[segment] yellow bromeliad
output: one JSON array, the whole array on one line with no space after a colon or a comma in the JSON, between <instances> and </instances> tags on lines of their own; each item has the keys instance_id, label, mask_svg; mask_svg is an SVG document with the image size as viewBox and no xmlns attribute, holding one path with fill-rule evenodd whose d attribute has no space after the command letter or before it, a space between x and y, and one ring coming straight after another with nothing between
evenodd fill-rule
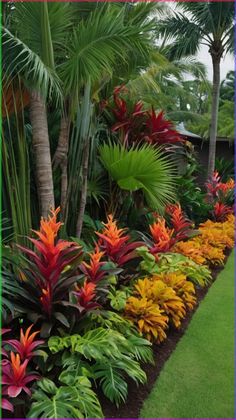
<instances>
[{"instance_id":1,"label":"yellow bromeliad","mask_svg":"<svg viewBox=\"0 0 236 420\"><path fill-rule=\"evenodd\" d=\"M166 337L165 331L168 326L168 316L159 307L159 306L146 298L139 298L132 296L127 299L125 310L125 315L132 323L136 325L141 334L145 335L149 341L154 341L158 343L162 342Z\"/></svg>"}]
</instances>

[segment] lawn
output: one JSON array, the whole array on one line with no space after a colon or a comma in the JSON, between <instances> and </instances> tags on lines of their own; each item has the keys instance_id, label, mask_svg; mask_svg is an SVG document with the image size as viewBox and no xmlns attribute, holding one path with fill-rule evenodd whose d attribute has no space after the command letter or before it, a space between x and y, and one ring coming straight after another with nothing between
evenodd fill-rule
<instances>
[{"instance_id":1,"label":"lawn","mask_svg":"<svg viewBox=\"0 0 236 420\"><path fill-rule=\"evenodd\" d=\"M224 269L220 274L194 316L187 331L174 352L166 364L149 397L145 402L140 414L140 418L234 418L234 371L233 367L234 349L234 284L233 280L234 264L234 253L232 253Z\"/></svg>"}]
</instances>

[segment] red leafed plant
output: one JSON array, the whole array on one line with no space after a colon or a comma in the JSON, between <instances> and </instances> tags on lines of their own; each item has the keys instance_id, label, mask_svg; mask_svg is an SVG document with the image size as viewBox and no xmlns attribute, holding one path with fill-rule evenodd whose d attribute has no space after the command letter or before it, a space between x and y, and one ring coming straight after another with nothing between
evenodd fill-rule
<instances>
[{"instance_id":1,"label":"red leafed plant","mask_svg":"<svg viewBox=\"0 0 236 420\"><path fill-rule=\"evenodd\" d=\"M29 296L26 304L30 312L42 314L47 318L51 320L53 314L61 322L66 325L65 317L61 312L57 312L62 300L69 301L69 288L75 283L74 273L77 268L77 264L81 258L82 253L81 248L77 243L57 239L58 232L62 224L61 222L57 222L57 218L60 208L55 210L51 210L51 215L46 219L41 218L40 227L40 231L34 231L38 238L28 238L35 245L35 251L21 246L18 247L28 256L28 264L27 268L22 270L24 275L25 281L20 283L26 292L27 291ZM24 302L25 294L22 297L22 302Z\"/></svg>"},{"instance_id":2,"label":"red leafed plant","mask_svg":"<svg viewBox=\"0 0 236 420\"><path fill-rule=\"evenodd\" d=\"M156 145L180 143L184 141L174 127L173 123L164 117L164 112L162 111L158 113L153 109L148 111L143 110L144 104L140 101L129 104L125 99L120 97L121 92L128 93L127 89L123 86L119 86L114 89L113 96L114 105L109 107L116 121L111 127L112 131L118 131L122 134L121 139L122 143L126 145L131 145L138 142L147 142Z\"/></svg>"},{"instance_id":3,"label":"red leafed plant","mask_svg":"<svg viewBox=\"0 0 236 420\"><path fill-rule=\"evenodd\" d=\"M216 202L214 206L213 212L213 216L216 222L221 222L225 221L228 215L233 213L233 208L222 203L218 202Z\"/></svg>"},{"instance_id":4,"label":"red leafed plant","mask_svg":"<svg viewBox=\"0 0 236 420\"><path fill-rule=\"evenodd\" d=\"M164 118L164 112L162 111L157 114L153 108L152 110L147 112L147 117L145 121L145 133L144 140L152 144L166 144L183 142L183 139L181 139L180 134L175 130L172 122Z\"/></svg>"},{"instance_id":5,"label":"red leafed plant","mask_svg":"<svg viewBox=\"0 0 236 420\"><path fill-rule=\"evenodd\" d=\"M119 96L122 91L127 93L127 89L123 86L118 86L114 89L113 93L114 107L110 108L116 120L116 122L111 126L112 131L120 131L122 134L122 143L126 145L132 136L133 141L138 139L138 133L140 132L145 114L145 113L142 109L144 104L140 101L130 105L128 105L127 101Z\"/></svg>"},{"instance_id":6,"label":"red leafed plant","mask_svg":"<svg viewBox=\"0 0 236 420\"><path fill-rule=\"evenodd\" d=\"M106 275L106 271L101 268L107 263L104 261L100 261L103 256L104 256L105 252L100 251L98 244L96 244L95 249L93 253L89 253L90 259L89 263L83 261L80 266L80 270L84 273L86 277L89 281L97 283L98 282Z\"/></svg>"},{"instance_id":7,"label":"red leafed plant","mask_svg":"<svg viewBox=\"0 0 236 420\"><path fill-rule=\"evenodd\" d=\"M130 260L137 257L135 250L138 247L143 245L143 242L130 242L130 235L124 234L128 229L118 229L116 220L113 220L113 216L109 215L107 219L107 223L103 223L104 228L102 232L96 232L100 239L99 244L100 248L104 251L105 255L113 262L119 266L123 265Z\"/></svg>"}]
</instances>

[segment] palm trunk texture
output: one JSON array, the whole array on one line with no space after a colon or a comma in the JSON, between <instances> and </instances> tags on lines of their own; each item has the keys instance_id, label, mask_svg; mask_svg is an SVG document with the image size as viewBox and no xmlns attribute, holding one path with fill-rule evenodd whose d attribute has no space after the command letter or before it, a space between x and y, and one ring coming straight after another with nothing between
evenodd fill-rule
<instances>
[{"instance_id":1,"label":"palm trunk texture","mask_svg":"<svg viewBox=\"0 0 236 420\"><path fill-rule=\"evenodd\" d=\"M217 132L218 116L219 101L220 87L220 58L213 55L212 54L213 72L213 81L212 102L211 119L210 136L209 147L208 170L208 178L212 176L215 168L216 145Z\"/></svg>"},{"instance_id":2,"label":"palm trunk texture","mask_svg":"<svg viewBox=\"0 0 236 420\"><path fill-rule=\"evenodd\" d=\"M30 100L30 116L32 128L32 140L36 169L36 179L39 202L41 214L44 218L48 215L50 208L55 206L54 199L52 168L49 139L47 117L46 108L45 103L38 92L32 92Z\"/></svg>"}]
</instances>

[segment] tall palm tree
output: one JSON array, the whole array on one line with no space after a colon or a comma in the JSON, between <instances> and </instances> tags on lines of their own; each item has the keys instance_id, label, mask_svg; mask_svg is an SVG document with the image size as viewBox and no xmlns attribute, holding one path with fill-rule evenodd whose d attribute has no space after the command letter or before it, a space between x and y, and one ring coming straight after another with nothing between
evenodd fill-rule
<instances>
[{"instance_id":1,"label":"tall palm tree","mask_svg":"<svg viewBox=\"0 0 236 420\"><path fill-rule=\"evenodd\" d=\"M213 74L212 102L209 152L208 167L208 176L211 176L215 167L215 157L219 101L220 83L220 66L223 55L233 51L234 43L234 2L188 2L177 4L176 8L180 8L181 12L176 12L161 21L158 30L160 35L164 35L165 39L174 39L169 54L178 58L189 55L193 55L197 53L201 44L208 46L210 55L212 60Z\"/></svg>"}]
</instances>

